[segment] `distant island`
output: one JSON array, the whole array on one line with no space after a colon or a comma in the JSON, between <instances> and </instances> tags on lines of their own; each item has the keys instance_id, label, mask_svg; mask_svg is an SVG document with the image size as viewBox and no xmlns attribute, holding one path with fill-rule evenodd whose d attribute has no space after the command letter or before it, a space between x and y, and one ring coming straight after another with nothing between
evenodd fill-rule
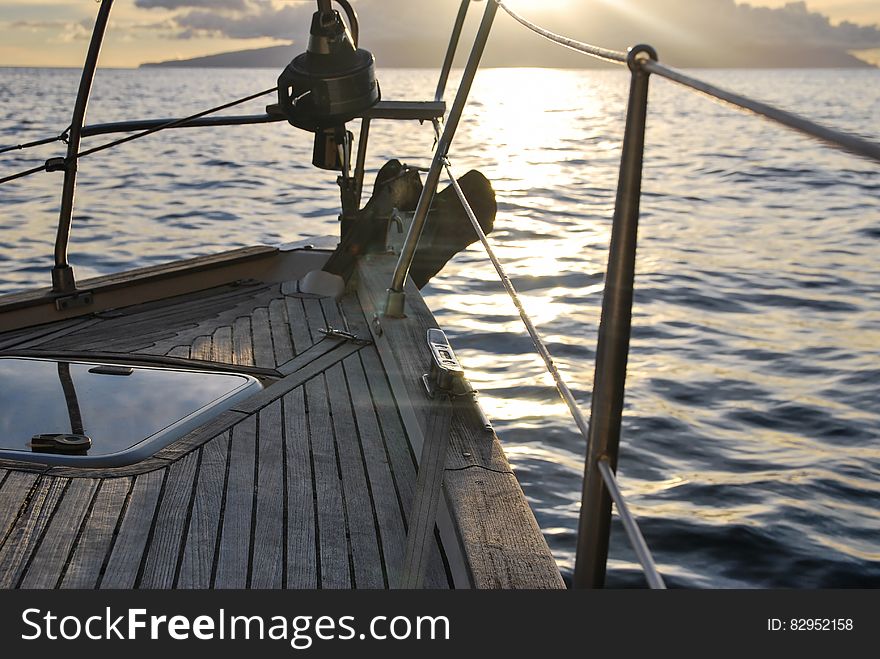
<instances>
[{"instance_id":1,"label":"distant island","mask_svg":"<svg viewBox=\"0 0 880 659\"><path fill-rule=\"evenodd\" d=\"M295 54L292 43L287 45L227 52L192 58L141 64L141 68L150 67L176 67L211 68L284 68Z\"/></svg>"},{"instance_id":2,"label":"distant island","mask_svg":"<svg viewBox=\"0 0 880 659\"><path fill-rule=\"evenodd\" d=\"M797 48L776 44L753 44L748 48L719 50L694 54L670 44L660 51L663 61L678 67L741 68L810 68L873 67L874 65L849 53L833 47L801 45ZM292 43L283 45L219 53L200 57L145 63L140 67L233 68L282 68L303 49ZM571 51L553 48L535 47L527 49L501 43L489 49L484 58L484 67L497 67L597 68L611 66ZM378 66L390 68L439 68L443 55L443 45L397 39L370 42L370 50L376 55Z\"/></svg>"}]
</instances>

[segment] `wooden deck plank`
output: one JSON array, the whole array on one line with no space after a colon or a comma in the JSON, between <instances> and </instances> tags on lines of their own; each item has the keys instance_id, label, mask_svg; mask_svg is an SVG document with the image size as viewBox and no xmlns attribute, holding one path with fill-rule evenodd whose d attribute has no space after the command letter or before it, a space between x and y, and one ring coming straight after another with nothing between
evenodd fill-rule
<instances>
[{"instance_id":1,"label":"wooden deck plank","mask_svg":"<svg viewBox=\"0 0 880 659\"><path fill-rule=\"evenodd\" d=\"M132 478L115 478L102 480L91 511L73 553L60 587L74 589L90 589L96 587L105 558L111 546L119 517L132 484Z\"/></svg>"},{"instance_id":2,"label":"wooden deck plank","mask_svg":"<svg viewBox=\"0 0 880 659\"><path fill-rule=\"evenodd\" d=\"M41 478L25 509L19 517L7 536L0 553L0 588L12 588L17 586L31 556L52 518L58 503L61 499L69 483L69 479Z\"/></svg>"},{"instance_id":3,"label":"wooden deck plank","mask_svg":"<svg viewBox=\"0 0 880 659\"><path fill-rule=\"evenodd\" d=\"M191 348L191 358L194 359L206 361L210 361L212 354L212 338L209 336L198 336L193 342Z\"/></svg>"},{"instance_id":4,"label":"wooden deck plank","mask_svg":"<svg viewBox=\"0 0 880 659\"><path fill-rule=\"evenodd\" d=\"M305 387L317 504L317 530L319 543L320 587L331 589L344 589L352 586L349 568L349 549L342 491L326 385L322 375L306 381Z\"/></svg>"},{"instance_id":5,"label":"wooden deck plank","mask_svg":"<svg viewBox=\"0 0 880 659\"><path fill-rule=\"evenodd\" d=\"M224 325L216 329L212 337L212 355L211 360L220 363L232 363L233 351L232 326Z\"/></svg>"},{"instance_id":6,"label":"wooden deck plank","mask_svg":"<svg viewBox=\"0 0 880 659\"><path fill-rule=\"evenodd\" d=\"M285 395L283 403L287 473L287 564L285 588L317 588L318 576L315 517L316 500L311 458L308 427L305 408L304 388L300 387Z\"/></svg>"},{"instance_id":7,"label":"wooden deck plank","mask_svg":"<svg viewBox=\"0 0 880 659\"><path fill-rule=\"evenodd\" d=\"M406 319L382 318L381 325L383 333L380 342L393 363L387 363L383 355L383 363L391 376L398 375L398 382L405 386L408 399L417 401L425 398L421 376L428 368L431 360L426 341L426 329L439 327L412 283L408 280ZM492 431L486 431L473 401L469 400L467 405L457 404L453 418L453 430L446 468L455 469L477 466L504 472L510 470L510 466L497 439ZM386 285L384 269L376 264L383 259L376 259L371 267L360 267L362 287L359 291L364 310L367 315L384 301L385 289L377 290ZM419 422L423 423L427 408L422 411L416 410L420 415Z\"/></svg>"},{"instance_id":8,"label":"wooden deck plank","mask_svg":"<svg viewBox=\"0 0 880 659\"><path fill-rule=\"evenodd\" d=\"M336 364L324 372L330 397L330 406L344 498L354 576L354 586L358 588L381 588L388 585L382 562L376 522L374 518L374 504L372 494L368 486L357 427L354 420L349 390L341 364Z\"/></svg>"},{"instance_id":9,"label":"wooden deck plank","mask_svg":"<svg viewBox=\"0 0 880 659\"><path fill-rule=\"evenodd\" d=\"M195 429L177 441L162 449L155 454L156 458L172 461L176 461L191 451L204 445L207 441L212 440L230 429L247 417L244 413L228 410L214 417L201 426Z\"/></svg>"},{"instance_id":10,"label":"wooden deck plank","mask_svg":"<svg viewBox=\"0 0 880 659\"><path fill-rule=\"evenodd\" d=\"M5 540L23 509L38 479L37 474L13 471L7 472L0 489L0 549L2 549Z\"/></svg>"},{"instance_id":11,"label":"wooden deck plank","mask_svg":"<svg viewBox=\"0 0 880 659\"><path fill-rule=\"evenodd\" d=\"M0 332L0 350L5 350L22 342L31 339L37 339L58 329L63 329L61 322L47 324L4 331ZM74 319L71 321L63 321L68 326L74 325L79 322L82 322L81 319Z\"/></svg>"},{"instance_id":12,"label":"wooden deck plank","mask_svg":"<svg viewBox=\"0 0 880 659\"><path fill-rule=\"evenodd\" d=\"M322 340L323 334L319 331L326 328L326 321L321 303L319 298L302 299L305 312L306 324L310 333L313 344Z\"/></svg>"},{"instance_id":13,"label":"wooden deck plank","mask_svg":"<svg viewBox=\"0 0 880 659\"><path fill-rule=\"evenodd\" d=\"M108 339L131 338L160 333L173 333L188 326L195 326L199 318L205 318L208 314L199 309L184 310L177 307L171 307L164 310L165 316L155 319L143 318L139 315L101 318L100 322L91 324L68 334L45 345L52 348L63 349L69 346L80 346Z\"/></svg>"},{"instance_id":14,"label":"wooden deck plank","mask_svg":"<svg viewBox=\"0 0 880 659\"><path fill-rule=\"evenodd\" d=\"M499 473L479 468L460 471L445 471L444 486L452 498L457 501L456 518L463 538L481 538L481 550L468 552L469 567L479 588L528 589L556 589L565 587L556 564L546 545L534 516L525 516L522 511L524 496L514 475L510 473Z\"/></svg>"},{"instance_id":15,"label":"wooden deck plank","mask_svg":"<svg viewBox=\"0 0 880 659\"><path fill-rule=\"evenodd\" d=\"M142 311L140 306L134 306L115 311L113 315L103 315L101 324L79 330L56 342L56 348L64 343L81 344L109 336L139 337L162 331L172 333L177 333L205 322L210 322L234 306L250 302L253 297L247 292L237 292L233 295L216 295L203 300L181 303L170 300L164 305L155 309Z\"/></svg>"},{"instance_id":16,"label":"wooden deck plank","mask_svg":"<svg viewBox=\"0 0 880 659\"><path fill-rule=\"evenodd\" d=\"M295 354L298 355L305 351L313 345L313 341L307 325L304 307L301 298L295 297L286 297L284 301L290 323L290 330Z\"/></svg>"},{"instance_id":17,"label":"wooden deck plank","mask_svg":"<svg viewBox=\"0 0 880 659\"><path fill-rule=\"evenodd\" d=\"M103 322L101 319L93 318L75 319L68 321L60 321L36 328L24 336L14 341L0 341L0 349L23 349L46 345L69 335L74 334ZM46 329L52 329L47 334Z\"/></svg>"},{"instance_id":18,"label":"wooden deck plank","mask_svg":"<svg viewBox=\"0 0 880 659\"><path fill-rule=\"evenodd\" d=\"M233 363L239 365L254 366L253 349L251 331L251 320L250 316L242 316L234 319L233 330Z\"/></svg>"},{"instance_id":19,"label":"wooden deck plank","mask_svg":"<svg viewBox=\"0 0 880 659\"><path fill-rule=\"evenodd\" d=\"M284 375L289 375L312 363L319 358L340 346L340 341L333 338L324 338L286 362L280 363L277 368L278 372Z\"/></svg>"},{"instance_id":20,"label":"wooden deck plank","mask_svg":"<svg viewBox=\"0 0 880 659\"><path fill-rule=\"evenodd\" d=\"M340 310L339 305L335 299L330 297L325 297L318 301L322 309L327 327L332 327L336 329L347 330L346 322ZM369 334L365 334L363 338L368 338Z\"/></svg>"},{"instance_id":21,"label":"wooden deck plank","mask_svg":"<svg viewBox=\"0 0 880 659\"><path fill-rule=\"evenodd\" d=\"M441 509L440 520L447 551L460 551L461 556L453 556L452 565L467 565L467 574L457 573L456 581L465 578L476 588L497 588L500 570L508 587L533 588L563 588L563 581L521 489L512 473L496 436L483 428L473 402L455 405L446 470L447 477L455 481L455 488L446 487L445 506ZM423 440L424 413L417 410L411 401L424 399L420 377L430 361L425 340L426 330L437 325L412 282L408 280L405 319L382 318L380 328L370 328L396 396L414 450L420 451ZM386 294L385 290L395 264L388 256L363 257L358 266L359 283L358 294L364 313L368 317L380 310ZM490 500L499 506L498 510L487 515L480 524L468 523L472 505L484 500ZM510 478L491 478L492 485L503 489L490 495L484 489L487 482L483 474L496 473ZM507 537L511 528L524 537L519 543L498 544L498 538ZM481 558L488 552L494 557L490 564Z\"/></svg>"},{"instance_id":22,"label":"wooden deck plank","mask_svg":"<svg viewBox=\"0 0 880 659\"><path fill-rule=\"evenodd\" d=\"M233 326L238 318L243 317L250 318L255 309L267 307L270 302L278 296L277 287L272 287L242 299L235 304L224 309L216 309L210 314L202 314L191 327L176 330L178 339L184 343L189 343L200 335L212 334L218 326Z\"/></svg>"},{"instance_id":23,"label":"wooden deck plank","mask_svg":"<svg viewBox=\"0 0 880 659\"><path fill-rule=\"evenodd\" d=\"M248 414L255 412L320 373L333 364L360 350L362 346L347 342L339 342L332 350L327 352L273 384L274 385L233 406L233 410Z\"/></svg>"},{"instance_id":24,"label":"wooden deck plank","mask_svg":"<svg viewBox=\"0 0 880 659\"><path fill-rule=\"evenodd\" d=\"M170 351L179 349L186 346L188 359L192 341L181 338L179 333L174 332L170 332L166 335L164 334L154 338L152 343L136 349L129 349L131 346L124 346L115 345L114 348L117 352L126 352L130 353L135 352L139 354L162 356L169 355ZM95 351L95 348L90 346L82 346L81 350Z\"/></svg>"},{"instance_id":25,"label":"wooden deck plank","mask_svg":"<svg viewBox=\"0 0 880 659\"><path fill-rule=\"evenodd\" d=\"M50 523L38 547L29 563L19 587L24 588L55 588L62 579L67 559L73 549L81 524L81 520L85 519L100 481L95 479L72 479L62 499L59 503Z\"/></svg>"},{"instance_id":26,"label":"wooden deck plank","mask_svg":"<svg viewBox=\"0 0 880 659\"><path fill-rule=\"evenodd\" d=\"M155 522L151 541L147 553L142 576L137 586L141 588L169 588L173 586L182 546L190 518L192 498L199 459L199 451L193 451L169 467L165 485Z\"/></svg>"},{"instance_id":27,"label":"wooden deck plank","mask_svg":"<svg viewBox=\"0 0 880 659\"><path fill-rule=\"evenodd\" d=\"M191 346L180 345L173 348L165 354L168 356L186 359L190 359L191 355Z\"/></svg>"},{"instance_id":28,"label":"wooden deck plank","mask_svg":"<svg viewBox=\"0 0 880 659\"><path fill-rule=\"evenodd\" d=\"M371 346L360 353L383 438L392 468L393 478L402 509L405 528L408 529L409 516L414 505L417 476L416 462L392 392L377 351ZM442 545L438 541L432 551L425 579L425 588L444 589L452 587L444 565ZM401 555L401 566L405 543L404 539Z\"/></svg>"},{"instance_id":29,"label":"wooden deck plank","mask_svg":"<svg viewBox=\"0 0 880 659\"><path fill-rule=\"evenodd\" d=\"M191 344L197 337L211 335L220 327L233 326L238 318L249 318L254 308L267 305L277 297L277 286L270 286L238 294L233 298L229 298L227 303L191 309L185 309L175 313L169 313L169 317L163 322L151 321L152 332L163 331L168 333L167 338L161 338L166 334L153 335L155 343L149 350L154 353L160 353L176 345ZM143 324L132 323L128 329L116 328L114 332L127 334L144 335L150 328Z\"/></svg>"},{"instance_id":30,"label":"wooden deck plank","mask_svg":"<svg viewBox=\"0 0 880 659\"><path fill-rule=\"evenodd\" d=\"M5 459L0 459L0 468L4 468L10 470L32 472L38 474L46 473L49 469L48 465L35 462L26 462L21 460Z\"/></svg>"},{"instance_id":31,"label":"wooden deck plank","mask_svg":"<svg viewBox=\"0 0 880 659\"><path fill-rule=\"evenodd\" d=\"M85 323L90 323L93 319L73 318L72 319L62 320L12 330L0 331L0 350L8 350L25 343L37 344L51 339L75 331Z\"/></svg>"},{"instance_id":32,"label":"wooden deck plank","mask_svg":"<svg viewBox=\"0 0 880 659\"><path fill-rule=\"evenodd\" d=\"M134 587L145 551L149 549L148 542L165 476L166 469L146 473L136 477L128 503L105 570L100 580L99 587L110 589L126 589Z\"/></svg>"},{"instance_id":33,"label":"wooden deck plank","mask_svg":"<svg viewBox=\"0 0 880 659\"><path fill-rule=\"evenodd\" d=\"M415 488L417 477L417 462L410 445L393 392L376 348L370 345L359 353L370 391L370 396L377 414L377 419L391 467L392 477L402 509L404 527L408 529L408 519L415 500ZM444 566L441 546L438 541L432 551L425 580L425 587L435 589L452 587ZM370 331L363 311L354 296L345 296L340 304L349 330L360 336L368 336ZM402 565L402 554L405 548L405 539L401 551L400 567Z\"/></svg>"},{"instance_id":34,"label":"wooden deck plank","mask_svg":"<svg viewBox=\"0 0 880 659\"><path fill-rule=\"evenodd\" d=\"M271 328L273 348L274 352L275 364L282 364L291 360L294 356L293 344L291 339L290 324L288 317L285 303L283 299L274 299L269 306L269 320Z\"/></svg>"},{"instance_id":35,"label":"wooden deck plank","mask_svg":"<svg viewBox=\"0 0 880 659\"><path fill-rule=\"evenodd\" d=\"M161 356L167 356L171 354L171 351L176 351L175 354L179 354L179 349L185 347L186 349L186 358L189 358L190 350L189 342L178 339L177 335L174 336L156 341L151 345L139 350L138 354L144 355Z\"/></svg>"},{"instance_id":36,"label":"wooden deck plank","mask_svg":"<svg viewBox=\"0 0 880 659\"><path fill-rule=\"evenodd\" d=\"M214 586L218 588L246 588L249 574L252 517L254 498L254 481L256 442L256 418L252 415L233 427L229 452L229 468L227 484L224 496L225 501L219 552Z\"/></svg>"},{"instance_id":37,"label":"wooden deck plank","mask_svg":"<svg viewBox=\"0 0 880 659\"><path fill-rule=\"evenodd\" d=\"M223 312L245 301L250 300L271 288L265 284L239 286L227 285L155 301L128 306L98 313L99 317L119 328L127 326L145 326L166 325L200 320Z\"/></svg>"},{"instance_id":38,"label":"wooden deck plank","mask_svg":"<svg viewBox=\"0 0 880 659\"><path fill-rule=\"evenodd\" d=\"M98 317L121 321L126 318L137 317L155 317L167 314L169 309L184 309L212 304L214 300L225 299L230 296L234 298L251 295L250 290L259 284L255 282L249 286L245 285L227 284L201 290L118 308L105 310L98 313Z\"/></svg>"},{"instance_id":39,"label":"wooden deck plank","mask_svg":"<svg viewBox=\"0 0 880 659\"><path fill-rule=\"evenodd\" d=\"M409 516L409 524L403 568L400 580L394 585L398 588L411 589L423 588L432 550L436 540L437 514L442 494L442 487L446 457L449 441L453 403L448 400L441 400L439 405L433 406L425 427L425 439L421 453L416 488L416 499Z\"/></svg>"},{"instance_id":40,"label":"wooden deck plank","mask_svg":"<svg viewBox=\"0 0 880 659\"><path fill-rule=\"evenodd\" d=\"M173 330L161 329L150 333L131 335L115 333L109 333L104 336L92 336L74 341L42 347L45 351L54 350L60 351L71 350L80 352L97 351L107 351L121 353L127 353L145 351L157 344L174 341L175 345L181 342L175 340L176 335Z\"/></svg>"},{"instance_id":41,"label":"wooden deck plank","mask_svg":"<svg viewBox=\"0 0 880 659\"><path fill-rule=\"evenodd\" d=\"M269 313L267 308L261 307L254 310L251 316L252 322L252 330L254 357L256 366L269 367L275 367L275 362L272 341L271 329L269 319Z\"/></svg>"},{"instance_id":42,"label":"wooden deck plank","mask_svg":"<svg viewBox=\"0 0 880 659\"><path fill-rule=\"evenodd\" d=\"M285 484L283 450L282 405L280 399L259 411L259 428L258 459L254 535L252 543L252 567L249 588L278 588L283 587L286 555L284 546L286 541L284 509L285 505Z\"/></svg>"},{"instance_id":43,"label":"wooden deck plank","mask_svg":"<svg viewBox=\"0 0 880 659\"><path fill-rule=\"evenodd\" d=\"M161 470L170 465L169 461L154 456L133 464L118 467L92 468L86 469L76 466L54 466L44 473L47 476L60 477L116 478L140 475L157 470Z\"/></svg>"},{"instance_id":44,"label":"wooden deck plank","mask_svg":"<svg viewBox=\"0 0 880 659\"><path fill-rule=\"evenodd\" d=\"M223 494L226 474L229 439L231 435L227 432L203 445L197 484L192 506L192 512L176 587L191 589L205 589L211 586L223 500Z\"/></svg>"},{"instance_id":45,"label":"wooden deck plank","mask_svg":"<svg viewBox=\"0 0 880 659\"><path fill-rule=\"evenodd\" d=\"M404 515L393 479L390 461L376 416L376 412L360 357L355 355L342 361L351 394L351 399L367 473L369 479L379 531L388 585L397 584L402 565L406 538Z\"/></svg>"}]
</instances>

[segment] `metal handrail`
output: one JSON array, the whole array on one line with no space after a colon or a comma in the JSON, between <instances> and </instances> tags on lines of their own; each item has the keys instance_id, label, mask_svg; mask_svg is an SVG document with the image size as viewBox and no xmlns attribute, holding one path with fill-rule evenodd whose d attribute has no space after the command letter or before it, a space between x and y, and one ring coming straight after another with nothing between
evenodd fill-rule
<instances>
[{"instance_id":1,"label":"metal handrail","mask_svg":"<svg viewBox=\"0 0 880 659\"><path fill-rule=\"evenodd\" d=\"M448 79L457 51L458 45L471 1L472 0L462 0L458 11L449 42L439 78L435 94L435 101L439 101L443 100Z\"/></svg>"},{"instance_id":2,"label":"metal handrail","mask_svg":"<svg viewBox=\"0 0 880 659\"><path fill-rule=\"evenodd\" d=\"M240 115L227 115L216 117L204 117L183 121L171 118L146 119L104 123L84 126L82 130L82 138L90 137L107 134L148 130L160 127L167 128L186 128L219 127L260 124L286 121L286 116L279 114L266 114Z\"/></svg>"},{"instance_id":3,"label":"metal handrail","mask_svg":"<svg viewBox=\"0 0 880 659\"><path fill-rule=\"evenodd\" d=\"M68 262L68 251L76 185L77 163L81 134L99 56L111 9L114 0L102 0L95 23L82 75L69 131L67 157L64 162L64 175L58 227L54 251L55 264L52 270L53 291L57 293L70 293L76 290L76 283L73 269Z\"/></svg>"},{"instance_id":4,"label":"metal handrail","mask_svg":"<svg viewBox=\"0 0 880 659\"><path fill-rule=\"evenodd\" d=\"M578 587L600 587L604 585L611 523L611 498L598 469L599 462L605 458L616 471L620 438L631 327L637 238L648 96L649 74L638 64L646 59L656 59L656 53L651 47L642 45L629 49L628 62L632 73L616 195L596 352L594 381L591 402L590 427L585 461L574 582Z\"/></svg>"},{"instance_id":5,"label":"metal handrail","mask_svg":"<svg viewBox=\"0 0 880 659\"><path fill-rule=\"evenodd\" d=\"M498 6L493 2L488 2L450 112L436 146L434 156L402 248L387 293L383 314L387 317L394 318L403 317L405 300L404 285L414 258L418 245L438 183L442 174L443 160L447 155L459 124L494 21Z\"/></svg>"}]
</instances>

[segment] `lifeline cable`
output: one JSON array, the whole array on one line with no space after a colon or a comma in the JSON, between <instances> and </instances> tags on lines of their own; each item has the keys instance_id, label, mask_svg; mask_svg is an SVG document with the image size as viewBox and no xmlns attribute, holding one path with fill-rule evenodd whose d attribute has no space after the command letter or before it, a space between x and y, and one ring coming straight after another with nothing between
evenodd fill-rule
<instances>
[{"instance_id":1,"label":"lifeline cable","mask_svg":"<svg viewBox=\"0 0 880 659\"><path fill-rule=\"evenodd\" d=\"M4 147L0 147L0 154L18 150L22 150L59 141L67 142L69 135L69 127L64 131L55 137L45 138L17 145L13 145Z\"/></svg>"},{"instance_id":2,"label":"lifeline cable","mask_svg":"<svg viewBox=\"0 0 880 659\"><path fill-rule=\"evenodd\" d=\"M278 90L276 86L272 88L262 91L180 119L176 119L152 128L77 153L75 159L89 155L138 139L165 129L181 126L188 122L255 99ZM6 183L36 173L44 171L55 171L55 165L50 169L50 160L42 165L0 179L0 184ZM57 160L66 162L66 158ZM64 169L60 165L56 169ZM51 142L61 137L57 138L52 138Z\"/></svg>"},{"instance_id":3,"label":"lifeline cable","mask_svg":"<svg viewBox=\"0 0 880 659\"><path fill-rule=\"evenodd\" d=\"M502 0L495 0L496 4L515 20L530 30L547 39L565 47L603 60L625 64L627 60L627 53L599 47L569 38L550 31L535 24L515 12L505 5Z\"/></svg>"}]
</instances>

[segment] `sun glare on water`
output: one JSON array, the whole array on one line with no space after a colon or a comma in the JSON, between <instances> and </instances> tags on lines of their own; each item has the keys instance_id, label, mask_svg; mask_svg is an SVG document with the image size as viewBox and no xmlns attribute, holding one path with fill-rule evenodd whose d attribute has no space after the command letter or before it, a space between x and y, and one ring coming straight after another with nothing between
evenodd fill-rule
<instances>
[{"instance_id":1,"label":"sun glare on water","mask_svg":"<svg viewBox=\"0 0 880 659\"><path fill-rule=\"evenodd\" d=\"M463 149L454 149L451 158L461 172L472 166L480 169L494 184L500 207L491 241L499 259L520 288L520 297L531 318L549 341L566 342L553 333L570 311L564 286L554 286L550 279L576 262L578 273L602 267L592 263L590 245L607 243L607 222L580 219L578 228L561 232L558 225L569 221L565 195L559 195L560 190L579 189L603 179L607 158L619 159L619 141L605 131L605 118L619 108L619 99L610 105L601 78L584 76L569 71L543 68L497 68L481 70L475 80L468 121L461 124L461 144L478 145L476 158ZM462 356L482 393L480 402L491 417L500 420L565 416L565 406L555 400L512 400L503 392L496 394L499 366L498 355L465 351ZM488 285L477 292L443 300L472 332L503 334L506 341L523 333L517 311L501 287ZM553 383L536 354L530 352L514 356L504 369L524 374L518 385L529 387L553 387ZM468 279L498 280L493 268L483 261L467 269ZM575 385L593 374L589 369L574 369L563 359L556 363ZM603 285L599 279L593 287L581 285L579 295L596 295ZM604 219L612 212L593 201L591 207ZM529 285L543 277L547 285ZM481 308L481 314L471 314L473 308ZM581 131L575 140L573 130Z\"/></svg>"}]
</instances>

